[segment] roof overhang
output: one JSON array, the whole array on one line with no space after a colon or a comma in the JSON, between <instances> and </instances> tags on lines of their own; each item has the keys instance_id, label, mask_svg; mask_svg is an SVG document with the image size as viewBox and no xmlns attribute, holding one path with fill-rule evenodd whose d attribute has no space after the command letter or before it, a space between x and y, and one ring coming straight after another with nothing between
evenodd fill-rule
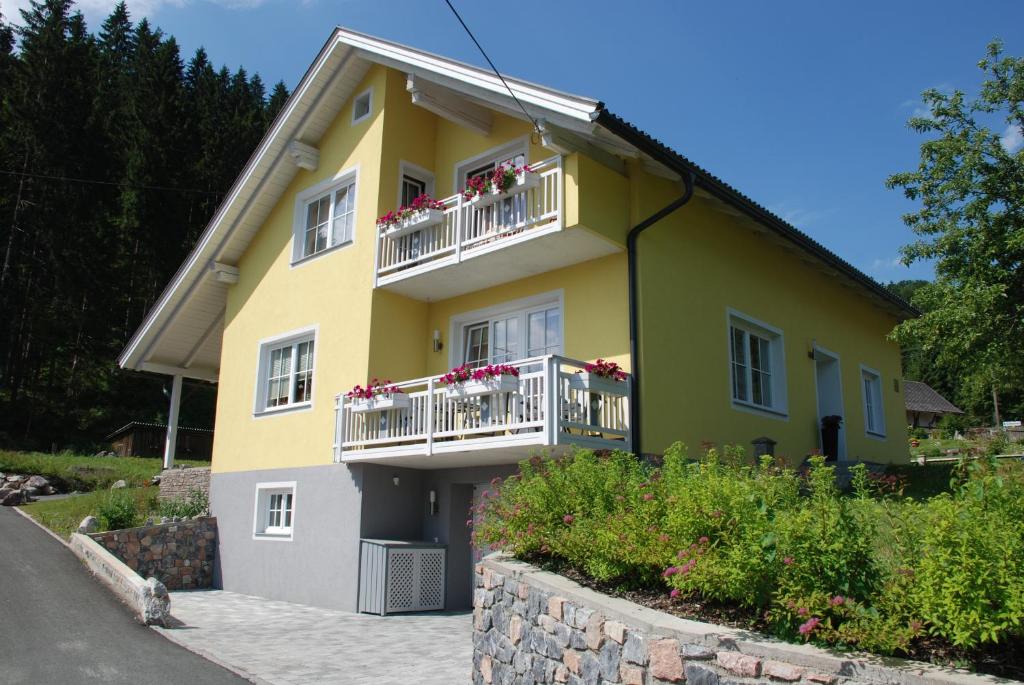
<instances>
[{"instance_id":1,"label":"roof overhang","mask_svg":"<svg viewBox=\"0 0 1024 685\"><path fill-rule=\"evenodd\" d=\"M223 200L195 246L140 325L118 360L122 368L214 381L218 378L227 289L238 278L237 263L300 167L314 163L315 146L374 63L406 72L412 97L419 91L438 101L439 96L463 98L466 107L484 107L526 120L520 102L540 127L544 144L559 151L580 151L613 168L622 168L624 159L640 160L645 170L671 180L693 174L700 189L773 231L784 241L827 265L881 304L905 317L917 313L888 290L789 224L668 147L607 111L601 102L510 77L500 79L491 71L339 27L333 31Z\"/></svg>"}]
</instances>

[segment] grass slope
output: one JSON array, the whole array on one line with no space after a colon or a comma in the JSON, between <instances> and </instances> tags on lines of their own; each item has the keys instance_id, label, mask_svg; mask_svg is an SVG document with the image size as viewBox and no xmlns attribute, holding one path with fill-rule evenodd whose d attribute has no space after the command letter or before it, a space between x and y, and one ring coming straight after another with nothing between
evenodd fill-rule
<instances>
[{"instance_id":1,"label":"grass slope","mask_svg":"<svg viewBox=\"0 0 1024 685\"><path fill-rule=\"evenodd\" d=\"M90 515L96 515L100 505L111 495L108 491L96 491L60 499L40 501L22 506L21 509L37 521L65 539L75 532L83 519ZM123 489L119 491L131 494L137 502L137 509L141 512L148 512L156 508L157 487Z\"/></svg>"},{"instance_id":2,"label":"grass slope","mask_svg":"<svg viewBox=\"0 0 1024 685\"><path fill-rule=\"evenodd\" d=\"M72 454L67 452L54 455L35 452L23 452L0 450L0 472L46 476L59 490L68 491L76 490L85 492L108 489L115 482L123 479L131 487L140 486L162 471L162 460L155 458L121 457L98 457ZM209 462L182 460L176 460L176 464L191 466L208 466Z\"/></svg>"}]
</instances>

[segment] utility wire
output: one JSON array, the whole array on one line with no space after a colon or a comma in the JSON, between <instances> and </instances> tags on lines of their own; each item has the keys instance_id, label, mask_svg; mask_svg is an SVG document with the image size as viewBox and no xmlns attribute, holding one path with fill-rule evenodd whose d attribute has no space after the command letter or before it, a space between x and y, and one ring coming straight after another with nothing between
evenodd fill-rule
<instances>
[{"instance_id":1,"label":"utility wire","mask_svg":"<svg viewBox=\"0 0 1024 685\"><path fill-rule=\"evenodd\" d=\"M512 90L487 54L486 52L457 11L450 0L444 0L450 9L490 66L492 70L508 91L510 95L515 101L526 117L530 120L539 135L541 130L537 122L528 112L522 103Z\"/></svg>"},{"instance_id":2,"label":"utility wire","mask_svg":"<svg viewBox=\"0 0 1024 685\"><path fill-rule=\"evenodd\" d=\"M105 181L41 174L0 169L0 174L75 183L136 188L140 189L162 191L204 194L219 196L222 192L189 188L180 188L164 186L144 185L122 182Z\"/></svg>"}]
</instances>

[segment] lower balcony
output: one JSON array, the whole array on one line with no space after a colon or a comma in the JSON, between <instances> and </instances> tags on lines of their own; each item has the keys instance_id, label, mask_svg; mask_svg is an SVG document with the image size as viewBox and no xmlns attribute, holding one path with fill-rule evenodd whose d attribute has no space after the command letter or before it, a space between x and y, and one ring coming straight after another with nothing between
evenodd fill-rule
<instances>
[{"instance_id":1,"label":"lower balcony","mask_svg":"<svg viewBox=\"0 0 1024 685\"><path fill-rule=\"evenodd\" d=\"M554 355L509 362L521 372L513 385L472 395L442 384L438 375L394 384L401 390L400 402L389 400L380 405L403 405L368 409L342 394L336 397L335 462L380 462L412 468L432 469L516 463L536 453L560 454L575 446L597 449L631 449L629 398L631 379L616 381L592 378L583 371L586 363Z\"/></svg>"}]
</instances>

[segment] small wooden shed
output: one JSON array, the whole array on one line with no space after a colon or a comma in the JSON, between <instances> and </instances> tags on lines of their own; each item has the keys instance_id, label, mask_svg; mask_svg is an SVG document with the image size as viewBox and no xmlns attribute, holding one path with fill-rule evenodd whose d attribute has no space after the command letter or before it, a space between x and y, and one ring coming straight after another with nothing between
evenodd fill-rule
<instances>
[{"instance_id":1,"label":"small wooden shed","mask_svg":"<svg viewBox=\"0 0 1024 685\"><path fill-rule=\"evenodd\" d=\"M107 436L106 440L110 442L112 450L119 456L163 457L168 425L162 424L132 421ZM208 429L179 426L174 458L198 460L210 460L212 453L213 430Z\"/></svg>"},{"instance_id":2,"label":"small wooden shed","mask_svg":"<svg viewBox=\"0 0 1024 685\"><path fill-rule=\"evenodd\" d=\"M915 427L931 428L936 426L943 416L947 414L963 414L964 412L947 400L935 390L923 382L911 381L904 381L904 392L908 425Z\"/></svg>"}]
</instances>

